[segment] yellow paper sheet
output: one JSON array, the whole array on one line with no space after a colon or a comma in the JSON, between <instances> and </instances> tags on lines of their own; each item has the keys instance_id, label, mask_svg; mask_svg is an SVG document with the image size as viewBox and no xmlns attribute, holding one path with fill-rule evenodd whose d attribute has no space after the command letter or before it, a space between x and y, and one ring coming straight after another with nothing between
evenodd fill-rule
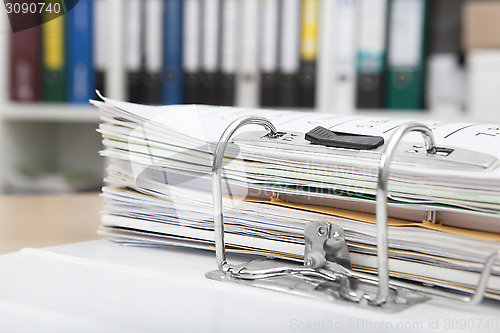
<instances>
[{"instance_id":1,"label":"yellow paper sheet","mask_svg":"<svg viewBox=\"0 0 500 333\"><path fill-rule=\"evenodd\" d=\"M266 200L251 198L244 198L245 201L265 204L285 207L293 209L311 212L344 218L374 224L377 222L374 214L360 212L330 207L292 203L272 198L270 200ZM388 226L405 227L418 227L431 230L467 237L491 241L500 242L500 234L486 232L447 226L439 224L435 224L427 221L416 222L393 218L388 218Z\"/></svg>"}]
</instances>

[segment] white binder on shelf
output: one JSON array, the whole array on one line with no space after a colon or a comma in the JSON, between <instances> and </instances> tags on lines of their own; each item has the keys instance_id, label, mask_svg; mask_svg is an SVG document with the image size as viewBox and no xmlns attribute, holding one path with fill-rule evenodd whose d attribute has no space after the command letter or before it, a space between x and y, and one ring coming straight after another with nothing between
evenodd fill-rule
<instances>
[{"instance_id":1,"label":"white binder on shelf","mask_svg":"<svg viewBox=\"0 0 500 333\"><path fill-rule=\"evenodd\" d=\"M201 51L201 103L206 104L219 104L217 88L218 84L218 72L220 68L220 49L219 47L221 34L219 34L221 22L220 11L220 0L207 0L201 2L201 22L202 26L201 35L201 40L202 44Z\"/></svg>"},{"instance_id":2,"label":"white binder on shelf","mask_svg":"<svg viewBox=\"0 0 500 333\"><path fill-rule=\"evenodd\" d=\"M218 88L219 99L218 104L231 106L235 105L237 60L239 55L238 45L239 27L238 21L239 15L239 8L237 0L223 0L221 8L221 25L220 58L220 68Z\"/></svg>"},{"instance_id":3,"label":"white binder on shelf","mask_svg":"<svg viewBox=\"0 0 500 333\"><path fill-rule=\"evenodd\" d=\"M105 76L105 70L109 61L107 49L108 47L108 34L106 30L106 14L108 5L105 0L95 0L93 6L93 12L92 14L94 18L92 24L93 24L92 31L93 48L92 50L93 54L92 59L93 59L96 79L96 88L102 92L104 88Z\"/></svg>"},{"instance_id":4,"label":"white binder on shelf","mask_svg":"<svg viewBox=\"0 0 500 333\"><path fill-rule=\"evenodd\" d=\"M352 0L337 0L333 1L323 0L320 3L320 18L319 41L317 91L317 99L320 112L343 114L352 114L355 108L356 76L356 54L357 42L356 21L358 9L356 1Z\"/></svg>"},{"instance_id":5,"label":"white binder on shelf","mask_svg":"<svg viewBox=\"0 0 500 333\"><path fill-rule=\"evenodd\" d=\"M202 100L200 94L201 88L201 75L202 63L201 59L202 39L202 22L201 17L202 5L201 0L185 0L183 4L183 16L182 63L184 87L183 102L189 104L194 103L198 103Z\"/></svg>"},{"instance_id":6,"label":"white binder on shelf","mask_svg":"<svg viewBox=\"0 0 500 333\"><path fill-rule=\"evenodd\" d=\"M345 114L354 112L355 108L356 78L356 64L357 36L356 32L357 4L355 0L337 0L335 12L335 40L334 71L332 101L332 112Z\"/></svg>"},{"instance_id":7,"label":"white binder on shelf","mask_svg":"<svg viewBox=\"0 0 500 333\"><path fill-rule=\"evenodd\" d=\"M300 45L301 13L301 5L300 1L294 0L289 0L280 2L280 25L279 32L280 36L279 45L279 53L278 70L279 74L278 85L278 101L277 106L288 107L295 107L300 105L300 93L298 79L300 64Z\"/></svg>"},{"instance_id":8,"label":"white binder on shelf","mask_svg":"<svg viewBox=\"0 0 500 333\"><path fill-rule=\"evenodd\" d=\"M144 62L144 75L141 86L143 93L144 103L156 105L161 104L161 88L163 82L162 78L163 64L163 22L164 4L163 0L147 0L144 5Z\"/></svg>"},{"instance_id":9,"label":"white binder on shelf","mask_svg":"<svg viewBox=\"0 0 500 333\"><path fill-rule=\"evenodd\" d=\"M258 107L259 103L259 29L255 28L260 26L260 1L250 0L242 0L237 2L239 7L238 13L239 17L238 21L239 25L239 29L242 37L238 39L238 49L239 47L236 80L236 105L242 107Z\"/></svg>"},{"instance_id":10,"label":"white binder on shelf","mask_svg":"<svg viewBox=\"0 0 500 333\"><path fill-rule=\"evenodd\" d=\"M280 11L279 13L280 4L279 0L260 0L260 9L259 46L259 62L260 78L259 105L264 107L277 106L278 82L278 66L280 37L279 30Z\"/></svg>"},{"instance_id":11,"label":"white binder on shelf","mask_svg":"<svg viewBox=\"0 0 500 333\"><path fill-rule=\"evenodd\" d=\"M127 37L123 42L124 49L123 50L124 66L126 74L127 94L127 100L137 102L141 100L143 96L141 87L143 76L143 69L141 59L144 53L144 41L142 37L144 33L143 28L143 9L141 9L141 2L138 0L127 0L124 5L124 13L126 18L123 23L123 28Z\"/></svg>"}]
</instances>

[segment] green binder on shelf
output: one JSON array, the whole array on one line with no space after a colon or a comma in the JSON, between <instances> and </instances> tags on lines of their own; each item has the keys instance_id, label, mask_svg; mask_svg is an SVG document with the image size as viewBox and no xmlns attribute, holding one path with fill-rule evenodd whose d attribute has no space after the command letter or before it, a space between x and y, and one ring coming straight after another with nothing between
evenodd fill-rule
<instances>
[{"instance_id":1,"label":"green binder on shelf","mask_svg":"<svg viewBox=\"0 0 500 333\"><path fill-rule=\"evenodd\" d=\"M388 47L388 53L386 71L386 106L388 109L409 110L417 110L423 108L425 73L425 32L427 12L427 0L390 0L389 4Z\"/></svg>"},{"instance_id":2,"label":"green binder on shelf","mask_svg":"<svg viewBox=\"0 0 500 333\"><path fill-rule=\"evenodd\" d=\"M47 102L62 102L66 101L66 77L65 40L65 17L63 15L42 24L42 53L43 57L42 64L42 82L43 100Z\"/></svg>"}]
</instances>

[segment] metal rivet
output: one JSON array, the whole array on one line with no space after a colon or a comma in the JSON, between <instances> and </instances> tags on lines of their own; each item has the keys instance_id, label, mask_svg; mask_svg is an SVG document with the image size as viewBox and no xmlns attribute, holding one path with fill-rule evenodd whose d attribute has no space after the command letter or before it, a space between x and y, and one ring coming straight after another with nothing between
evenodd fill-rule
<instances>
[{"instance_id":1,"label":"metal rivet","mask_svg":"<svg viewBox=\"0 0 500 333\"><path fill-rule=\"evenodd\" d=\"M318 229L318 235L322 237L325 237L327 234L327 228L324 226L320 226Z\"/></svg>"},{"instance_id":2,"label":"metal rivet","mask_svg":"<svg viewBox=\"0 0 500 333\"><path fill-rule=\"evenodd\" d=\"M314 263L314 260L311 258L306 258L304 262L304 265L307 267L312 267Z\"/></svg>"}]
</instances>

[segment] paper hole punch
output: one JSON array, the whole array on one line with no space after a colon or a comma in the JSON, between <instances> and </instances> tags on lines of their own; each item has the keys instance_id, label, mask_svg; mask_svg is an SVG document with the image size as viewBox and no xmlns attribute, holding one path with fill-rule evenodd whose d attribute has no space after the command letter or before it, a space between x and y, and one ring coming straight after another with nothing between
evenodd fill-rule
<instances>
[{"instance_id":1,"label":"paper hole punch","mask_svg":"<svg viewBox=\"0 0 500 333\"><path fill-rule=\"evenodd\" d=\"M363 273L352 270L348 249L345 242L343 230L338 226L329 222L315 221L307 223L304 228L305 245L303 265L270 259L253 261L238 265L232 265L227 262L224 235L224 222L222 202L222 164L226 148L236 131L245 125L256 124L264 127L267 131L266 141L279 140L287 136L287 132L278 132L270 121L261 117L252 116L238 119L231 123L223 133L216 147L213 162L213 198L216 262L219 269L206 274L207 278L274 290L302 296L330 301L355 304L361 306L393 312L402 310L410 306L432 299L438 299L468 304L477 304L483 299L495 260L499 257L500 251L493 252L486 260L473 294L469 295L452 293L433 288L390 279L389 272L387 208L389 167L394 157L396 149L403 136L410 132L420 132L424 137L426 154L444 157L436 154L443 149L436 146L431 129L424 125L416 123L407 123L400 126L386 144L381 147L382 152L378 166L378 179L376 199L377 248L378 276ZM486 161L489 166L492 161Z\"/></svg>"}]
</instances>

